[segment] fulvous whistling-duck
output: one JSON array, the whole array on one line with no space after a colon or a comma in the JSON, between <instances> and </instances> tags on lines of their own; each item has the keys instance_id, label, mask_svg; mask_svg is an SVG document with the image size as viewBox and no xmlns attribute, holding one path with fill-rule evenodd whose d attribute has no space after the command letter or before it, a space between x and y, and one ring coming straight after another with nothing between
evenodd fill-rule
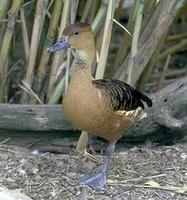
<instances>
[{"instance_id":1,"label":"fulvous whistling-duck","mask_svg":"<svg viewBox=\"0 0 187 200\"><path fill-rule=\"evenodd\" d=\"M82 185L86 185L96 189L101 188L105 185L106 181L109 164L113 154L116 142L120 137L123 131L127 130L131 125L142 117L144 106L143 102L145 102L149 107L152 106L152 102L150 98L135 89L126 83L118 80L110 79L105 79L93 80L91 73L91 66L94 59L96 51L95 48L94 36L89 24L85 23L77 23L67 27L63 32L61 39L58 42L48 49L49 52L53 52L68 48L72 48L76 50L75 57L72 67L72 74L68 90L63 99L63 111L71 123L81 130L87 131L89 133L103 138L110 142L106 152L107 156L102 169L93 175L89 175L85 177L81 178L80 182Z\"/></svg>"}]
</instances>

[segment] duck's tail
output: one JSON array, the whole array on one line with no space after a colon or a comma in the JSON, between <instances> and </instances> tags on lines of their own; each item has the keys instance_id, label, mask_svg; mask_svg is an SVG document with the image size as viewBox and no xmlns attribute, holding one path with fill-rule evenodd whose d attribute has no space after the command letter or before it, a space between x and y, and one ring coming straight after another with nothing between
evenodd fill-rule
<instances>
[{"instance_id":1,"label":"duck's tail","mask_svg":"<svg viewBox=\"0 0 187 200\"><path fill-rule=\"evenodd\" d=\"M148 107L152 107L153 104L151 99L149 97L142 93L137 90L136 91L136 92L140 99L147 104Z\"/></svg>"}]
</instances>

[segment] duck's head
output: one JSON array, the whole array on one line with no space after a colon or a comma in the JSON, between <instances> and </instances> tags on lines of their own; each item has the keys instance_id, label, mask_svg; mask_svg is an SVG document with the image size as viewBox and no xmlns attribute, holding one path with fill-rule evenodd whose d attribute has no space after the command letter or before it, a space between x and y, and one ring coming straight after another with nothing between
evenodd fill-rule
<instances>
[{"instance_id":1,"label":"duck's head","mask_svg":"<svg viewBox=\"0 0 187 200\"><path fill-rule=\"evenodd\" d=\"M81 23L78 23L70 25L66 28L64 30L61 37L58 42L49 48L48 49L49 52L55 52L64 49L71 48L75 49L79 51L87 51L87 49L94 48L94 37L90 26L88 23L84 23L80 22Z\"/></svg>"}]
</instances>

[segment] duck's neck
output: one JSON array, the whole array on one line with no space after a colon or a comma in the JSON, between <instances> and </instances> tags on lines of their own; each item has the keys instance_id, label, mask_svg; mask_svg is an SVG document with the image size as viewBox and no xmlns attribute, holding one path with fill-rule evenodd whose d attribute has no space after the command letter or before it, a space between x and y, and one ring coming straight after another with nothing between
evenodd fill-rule
<instances>
[{"instance_id":1,"label":"duck's neck","mask_svg":"<svg viewBox=\"0 0 187 200\"><path fill-rule=\"evenodd\" d=\"M95 57L95 45L93 41L91 44L89 44L87 48L80 50L76 50L75 58L73 64L73 73L80 73L84 72L91 77L91 67Z\"/></svg>"}]
</instances>

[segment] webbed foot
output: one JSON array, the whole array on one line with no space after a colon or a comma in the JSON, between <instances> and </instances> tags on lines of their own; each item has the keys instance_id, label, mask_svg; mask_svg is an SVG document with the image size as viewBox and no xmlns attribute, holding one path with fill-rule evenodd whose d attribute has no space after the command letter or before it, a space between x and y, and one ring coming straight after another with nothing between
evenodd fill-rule
<instances>
[{"instance_id":1,"label":"webbed foot","mask_svg":"<svg viewBox=\"0 0 187 200\"><path fill-rule=\"evenodd\" d=\"M107 156L105 162L103 166L100 170L95 173L93 173L84 177L83 176L80 180L80 184L82 185L85 185L90 187L94 189L100 189L104 187L106 183L108 171L108 169L110 162L111 159L114 151L115 145L113 144L109 144L108 148L107 146L107 152L106 150Z\"/></svg>"},{"instance_id":2,"label":"webbed foot","mask_svg":"<svg viewBox=\"0 0 187 200\"><path fill-rule=\"evenodd\" d=\"M82 177L81 176L80 183L81 185L85 185L90 187L94 189L100 189L105 186L107 178L107 171L106 169L102 169L102 170L94 174L89 175Z\"/></svg>"}]
</instances>

